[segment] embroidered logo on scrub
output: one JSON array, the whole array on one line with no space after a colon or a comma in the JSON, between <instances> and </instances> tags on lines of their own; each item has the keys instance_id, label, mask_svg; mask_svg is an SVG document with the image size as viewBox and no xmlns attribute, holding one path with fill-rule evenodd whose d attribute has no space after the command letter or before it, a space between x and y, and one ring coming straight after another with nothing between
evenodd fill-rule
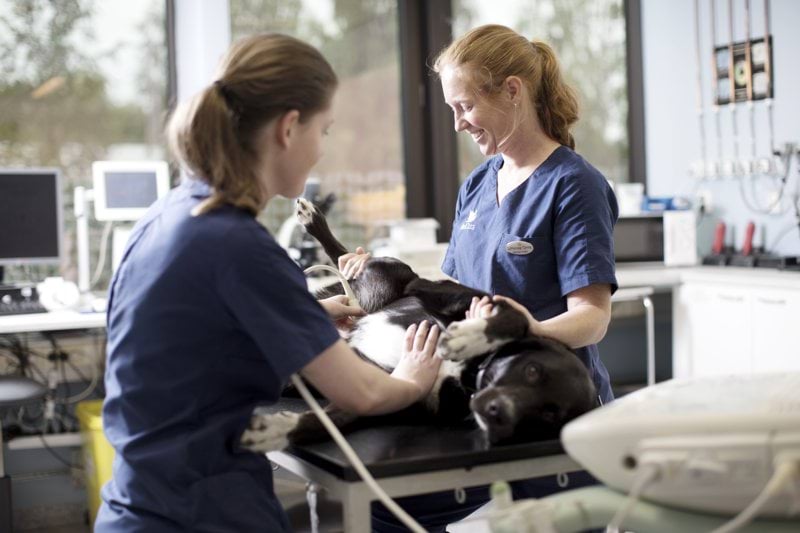
<instances>
[{"instance_id":1,"label":"embroidered logo on scrub","mask_svg":"<svg viewBox=\"0 0 800 533\"><path fill-rule=\"evenodd\" d=\"M468 215L467 219L460 227L461 230L475 230L475 224L473 223L477 217L477 211L471 210Z\"/></svg>"},{"instance_id":2,"label":"embroidered logo on scrub","mask_svg":"<svg viewBox=\"0 0 800 533\"><path fill-rule=\"evenodd\" d=\"M505 248L507 252L516 255L527 255L531 253L534 249L534 247L531 243L523 241L511 241L506 244Z\"/></svg>"}]
</instances>

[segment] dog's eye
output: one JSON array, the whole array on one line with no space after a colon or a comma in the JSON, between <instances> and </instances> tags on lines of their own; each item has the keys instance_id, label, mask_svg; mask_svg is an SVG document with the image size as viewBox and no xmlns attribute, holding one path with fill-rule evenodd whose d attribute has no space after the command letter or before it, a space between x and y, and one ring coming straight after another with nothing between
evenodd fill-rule
<instances>
[{"instance_id":1,"label":"dog's eye","mask_svg":"<svg viewBox=\"0 0 800 533\"><path fill-rule=\"evenodd\" d=\"M533 364L528 364L524 370L524 374L526 381L530 383L534 383L538 381L540 374L537 366Z\"/></svg>"}]
</instances>

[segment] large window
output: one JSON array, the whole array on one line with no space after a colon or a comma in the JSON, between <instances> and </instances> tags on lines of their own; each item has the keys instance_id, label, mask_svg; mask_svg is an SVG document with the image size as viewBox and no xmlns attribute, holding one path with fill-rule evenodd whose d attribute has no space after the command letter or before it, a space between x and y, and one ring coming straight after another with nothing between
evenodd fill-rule
<instances>
[{"instance_id":1,"label":"large window","mask_svg":"<svg viewBox=\"0 0 800 533\"><path fill-rule=\"evenodd\" d=\"M334 124L325 146L325 155L311 173L320 179L322 194L334 193L337 199L329 214L329 220L347 248L368 244L383 221L405 218L405 180L402 157L403 151L400 109L399 56L397 29L397 6L395 0L231 0L230 8L233 39L260 32L274 31L293 35L316 46L331 63L341 80L334 109ZM292 214L293 203L275 198L267 209L264 222L271 231L276 232L284 220Z\"/></svg>"},{"instance_id":2,"label":"large window","mask_svg":"<svg viewBox=\"0 0 800 533\"><path fill-rule=\"evenodd\" d=\"M79 185L91 186L91 163L98 159L164 159L165 153L162 132L165 114L167 69L164 0L64 0L57 2L16 0L0 3L0 63L3 75L0 79L0 167L58 167L62 173L64 188L65 257L60 269L65 276L74 280L77 276L73 206L73 189ZM52 272L8 268L5 279L39 279ZM91 258L94 267L100 245L100 228L93 224ZM110 271L109 267L100 276L98 287L103 288Z\"/></svg>"},{"instance_id":3,"label":"large window","mask_svg":"<svg viewBox=\"0 0 800 533\"><path fill-rule=\"evenodd\" d=\"M609 179L619 182L628 181L628 134L627 121L628 107L626 79L626 39L623 0L496 0L489 2L478 0L453 0L453 34L458 37L473 27L490 23L503 24L517 31L528 38L546 41L553 47L560 61L565 78L578 93L580 118L573 131L576 142L576 151L602 172ZM462 179L484 158L467 135L459 135L459 172Z\"/></svg>"}]
</instances>

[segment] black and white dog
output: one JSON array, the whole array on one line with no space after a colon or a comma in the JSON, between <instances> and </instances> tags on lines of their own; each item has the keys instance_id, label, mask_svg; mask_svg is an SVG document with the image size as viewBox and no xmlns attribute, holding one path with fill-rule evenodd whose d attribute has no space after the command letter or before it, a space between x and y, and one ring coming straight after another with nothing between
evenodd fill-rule
<instances>
[{"instance_id":1,"label":"black and white dog","mask_svg":"<svg viewBox=\"0 0 800 533\"><path fill-rule=\"evenodd\" d=\"M441 332L436 354L443 359L435 385L424 401L395 416L423 411L433 420L454 424L467 419L471 413L491 443L554 438L565 423L595 407L597 394L586 367L568 347L554 340L530 335L526 318L504 302L496 302L490 317L464 319L474 296L480 298L488 294L448 280L433 281L420 278L408 265L394 258L380 257L368 259L362 273L351 281L351 287L366 316L358 320L347 335L347 341L359 355L388 372L392 371L401 358L404 335L407 327L425 320L438 324ZM328 434L311 411L304 413L254 414L240 441L245 448L260 452L281 449L289 443L301 443L324 439ZM317 239L334 263L348 251L332 234L324 216L311 202L300 199L295 212L308 233ZM374 417L360 418L331 406L327 411L337 426L343 429L374 423ZM317 299L344 293L342 286L338 283L317 291Z\"/></svg>"}]
</instances>

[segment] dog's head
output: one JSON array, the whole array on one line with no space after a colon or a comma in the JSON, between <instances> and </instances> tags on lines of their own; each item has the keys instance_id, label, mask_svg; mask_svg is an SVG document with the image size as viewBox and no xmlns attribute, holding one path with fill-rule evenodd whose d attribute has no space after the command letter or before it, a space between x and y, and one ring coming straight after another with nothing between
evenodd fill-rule
<instances>
[{"instance_id":1,"label":"dog's head","mask_svg":"<svg viewBox=\"0 0 800 533\"><path fill-rule=\"evenodd\" d=\"M597 392L586 367L571 350L559 342L543 338L530 338L506 345L490 356L478 373L477 391L470 403L470 407L478 423L485 432L491 443L532 440L557 437L562 426L574 418L590 410L597 405Z\"/></svg>"}]
</instances>

